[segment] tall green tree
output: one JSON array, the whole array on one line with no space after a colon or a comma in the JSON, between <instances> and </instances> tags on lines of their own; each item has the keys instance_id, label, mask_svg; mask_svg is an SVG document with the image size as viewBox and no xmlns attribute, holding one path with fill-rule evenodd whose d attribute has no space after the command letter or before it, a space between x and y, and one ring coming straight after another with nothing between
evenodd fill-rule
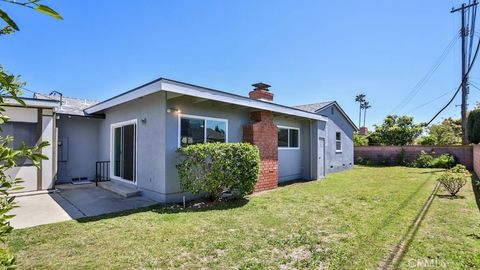
<instances>
[{"instance_id":1,"label":"tall green tree","mask_svg":"<svg viewBox=\"0 0 480 270\"><path fill-rule=\"evenodd\" d=\"M384 120L381 125L374 125L375 130L374 135L379 144L384 145L393 145L402 146L411 144L420 136L423 131L425 123L415 124L413 120L413 117L405 116L388 115Z\"/></svg>"},{"instance_id":2,"label":"tall green tree","mask_svg":"<svg viewBox=\"0 0 480 270\"><path fill-rule=\"evenodd\" d=\"M363 111L364 109L364 118L363 125L365 128L366 124L366 114L368 109L372 107L369 102L365 100L362 105L361 104Z\"/></svg>"},{"instance_id":3,"label":"tall green tree","mask_svg":"<svg viewBox=\"0 0 480 270\"><path fill-rule=\"evenodd\" d=\"M468 139L470 143L472 143L476 144L480 143L480 109L474 109L473 111L469 112L468 116L467 121Z\"/></svg>"},{"instance_id":4,"label":"tall green tree","mask_svg":"<svg viewBox=\"0 0 480 270\"><path fill-rule=\"evenodd\" d=\"M14 138L11 136L0 137L0 194L0 233L0 267L3 269L11 269L15 268L15 256L5 244L5 238L13 229L10 224L10 219L14 216L8 213L16 206L15 197L11 195L11 191L21 189L22 178L13 178L6 172L10 169L16 167L19 160L26 158L31 159L36 167L42 160L47 158L41 154L41 149L49 144L46 142L42 142L33 147L26 147L25 144L21 144L18 150L11 147ZM0 65L0 127L8 121L9 117L3 113L6 111L1 107L12 103L11 100L25 107L25 104L21 98L22 93L21 89L25 84L19 77L9 73ZM19 26L8 14L4 8L9 4L10 8L14 5L29 8L56 18L61 19L63 18L51 8L40 3L40 0L17 1L13 0L0 0L0 22L3 21L4 25L0 27L0 36L11 34L20 30Z\"/></svg>"},{"instance_id":5,"label":"tall green tree","mask_svg":"<svg viewBox=\"0 0 480 270\"><path fill-rule=\"evenodd\" d=\"M419 139L419 143L425 145L456 145L461 144L461 134L462 136L461 127L461 119L455 119L451 118L444 119L441 123L431 125L428 129L428 135L423 137Z\"/></svg>"},{"instance_id":6,"label":"tall green tree","mask_svg":"<svg viewBox=\"0 0 480 270\"><path fill-rule=\"evenodd\" d=\"M361 120L362 116L363 104L365 101L365 99L366 95L364 94L360 94L356 96L355 101L359 103L359 127L361 127Z\"/></svg>"}]
</instances>

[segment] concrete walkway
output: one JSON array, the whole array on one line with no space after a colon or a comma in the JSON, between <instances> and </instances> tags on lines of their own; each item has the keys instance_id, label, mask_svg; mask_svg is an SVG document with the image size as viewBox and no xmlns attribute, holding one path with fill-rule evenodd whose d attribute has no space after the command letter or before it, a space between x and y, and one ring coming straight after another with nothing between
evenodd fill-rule
<instances>
[{"instance_id":1,"label":"concrete walkway","mask_svg":"<svg viewBox=\"0 0 480 270\"><path fill-rule=\"evenodd\" d=\"M20 207L16 208L11 212L16 215L11 221L13 228L25 228L45 224L60 222L69 220L134 209L151 205L157 202L141 196L126 198L97 187L93 184L74 185L70 184L56 185L57 191L46 194L37 194L29 196L20 196L15 199Z\"/></svg>"}]
</instances>

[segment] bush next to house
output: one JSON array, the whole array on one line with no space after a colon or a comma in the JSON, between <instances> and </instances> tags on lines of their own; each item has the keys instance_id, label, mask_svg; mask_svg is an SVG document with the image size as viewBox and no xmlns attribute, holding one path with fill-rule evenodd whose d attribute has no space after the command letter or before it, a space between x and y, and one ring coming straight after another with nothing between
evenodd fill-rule
<instances>
[{"instance_id":1,"label":"bush next to house","mask_svg":"<svg viewBox=\"0 0 480 270\"><path fill-rule=\"evenodd\" d=\"M260 159L258 147L247 143L207 143L205 144L196 144L183 147L178 150L181 156L181 161L177 164L177 168L183 190L196 194L202 191L206 192L212 199L219 199L225 190L229 190L238 193L241 197L253 191L259 176Z\"/></svg>"},{"instance_id":2,"label":"bush next to house","mask_svg":"<svg viewBox=\"0 0 480 270\"><path fill-rule=\"evenodd\" d=\"M437 180L451 195L451 196L455 196L466 183L470 179L471 175L464 165L459 164L454 167L443 173L440 176Z\"/></svg>"}]
</instances>

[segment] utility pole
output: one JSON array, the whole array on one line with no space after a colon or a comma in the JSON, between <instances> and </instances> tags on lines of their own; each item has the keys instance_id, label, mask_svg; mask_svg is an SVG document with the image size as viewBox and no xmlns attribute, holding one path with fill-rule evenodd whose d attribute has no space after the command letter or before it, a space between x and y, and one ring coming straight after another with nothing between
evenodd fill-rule
<instances>
[{"instance_id":1,"label":"utility pole","mask_svg":"<svg viewBox=\"0 0 480 270\"><path fill-rule=\"evenodd\" d=\"M462 99L461 110L462 142L463 146L468 144L467 123L467 114L468 88L468 78L467 71L469 63L468 64L466 59L467 49L466 38L468 35L470 30L466 26L465 13L468 8L478 5L477 0L472 3L468 5L464 3L458 8L452 8L451 13L461 12L461 28L460 32L461 40L461 53L462 59L461 63L462 67Z\"/></svg>"}]
</instances>

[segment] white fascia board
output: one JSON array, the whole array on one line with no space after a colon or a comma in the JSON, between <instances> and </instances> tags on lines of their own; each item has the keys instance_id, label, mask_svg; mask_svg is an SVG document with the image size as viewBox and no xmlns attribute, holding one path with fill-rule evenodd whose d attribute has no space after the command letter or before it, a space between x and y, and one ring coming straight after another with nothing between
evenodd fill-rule
<instances>
[{"instance_id":1,"label":"white fascia board","mask_svg":"<svg viewBox=\"0 0 480 270\"><path fill-rule=\"evenodd\" d=\"M165 91L186 95L204 98L207 99L217 101L258 109L275 112L288 115L328 122L328 118L317 114L307 112L276 104L268 102L260 101L220 91L189 85L167 80L161 80L161 89Z\"/></svg>"},{"instance_id":2,"label":"white fascia board","mask_svg":"<svg viewBox=\"0 0 480 270\"><path fill-rule=\"evenodd\" d=\"M153 93L161 91L161 85L160 80L158 80L136 88L127 92L106 100L83 110L88 114L93 114L104 110L130 101Z\"/></svg>"},{"instance_id":3,"label":"white fascia board","mask_svg":"<svg viewBox=\"0 0 480 270\"><path fill-rule=\"evenodd\" d=\"M216 90L164 79L159 79L149 83L90 107L84 110L88 114L94 114L104 110L130 101L160 91L165 91L185 95L193 96L247 107L275 112L288 115L328 122L328 118L317 114L311 113L297 109L268 102L255 100L246 97Z\"/></svg>"},{"instance_id":4,"label":"white fascia board","mask_svg":"<svg viewBox=\"0 0 480 270\"><path fill-rule=\"evenodd\" d=\"M24 102L26 106L26 107L45 108L50 108L55 109L59 107L60 103L59 101L52 100L32 99L21 98ZM16 100L12 98L5 98L4 100L6 104L14 106L24 106L21 104Z\"/></svg>"}]
</instances>

